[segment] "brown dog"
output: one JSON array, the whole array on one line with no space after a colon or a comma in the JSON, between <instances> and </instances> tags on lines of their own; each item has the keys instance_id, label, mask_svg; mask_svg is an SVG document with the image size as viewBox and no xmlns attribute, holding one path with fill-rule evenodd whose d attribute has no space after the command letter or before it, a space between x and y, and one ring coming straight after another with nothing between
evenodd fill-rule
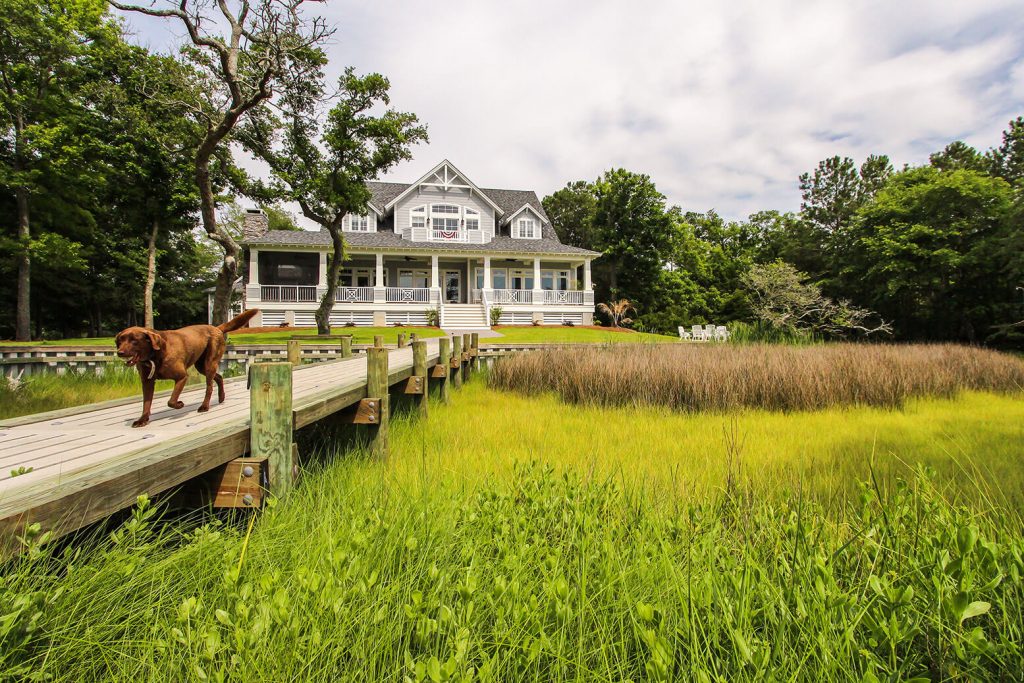
<instances>
[{"instance_id":1,"label":"brown dog","mask_svg":"<svg viewBox=\"0 0 1024 683\"><path fill-rule=\"evenodd\" d=\"M141 327L131 327L119 332L115 339L118 357L127 359L127 365L137 367L142 381L144 407L142 416L132 423L132 427L144 427L149 421L156 379L174 379L175 384L167 405L178 410L185 405L178 399L186 384L188 367L193 366L206 378L206 395L197 412L209 411L214 381L218 388L218 403L225 400L224 380L218 371L220 361L225 350L226 333L242 328L259 310L250 309L220 326L196 325L168 331L157 331Z\"/></svg>"}]
</instances>

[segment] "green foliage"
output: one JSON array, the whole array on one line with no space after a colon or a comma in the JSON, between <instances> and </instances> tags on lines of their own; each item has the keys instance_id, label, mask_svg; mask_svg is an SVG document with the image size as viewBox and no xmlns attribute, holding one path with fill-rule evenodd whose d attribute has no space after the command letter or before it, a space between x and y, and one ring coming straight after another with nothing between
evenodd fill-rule
<instances>
[{"instance_id":1,"label":"green foliage","mask_svg":"<svg viewBox=\"0 0 1024 683\"><path fill-rule=\"evenodd\" d=\"M489 311L489 322L492 327L498 325L500 321L503 312L503 308L499 306L492 306Z\"/></svg>"}]
</instances>

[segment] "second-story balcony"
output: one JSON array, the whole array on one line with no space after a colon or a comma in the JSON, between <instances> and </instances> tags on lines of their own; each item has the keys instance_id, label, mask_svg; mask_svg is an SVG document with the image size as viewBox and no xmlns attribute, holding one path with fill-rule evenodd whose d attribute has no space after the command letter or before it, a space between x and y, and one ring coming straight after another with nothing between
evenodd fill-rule
<instances>
[{"instance_id":1,"label":"second-story balcony","mask_svg":"<svg viewBox=\"0 0 1024 683\"><path fill-rule=\"evenodd\" d=\"M486 234L481 229L464 229L448 230L431 227L412 227L403 229L401 233L404 239L419 242L441 242L475 244L483 244L486 240Z\"/></svg>"}]
</instances>

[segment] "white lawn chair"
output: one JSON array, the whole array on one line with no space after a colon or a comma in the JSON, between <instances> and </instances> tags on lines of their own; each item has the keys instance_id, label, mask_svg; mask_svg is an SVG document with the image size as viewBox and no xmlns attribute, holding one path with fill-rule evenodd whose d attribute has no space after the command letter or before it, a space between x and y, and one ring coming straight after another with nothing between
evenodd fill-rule
<instances>
[{"instance_id":1,"label":"white lawn chair","mask_svg":"<svg viewBox=\"0 0 1024 683\"><path fill-rule=\"evenodd\" d=\"M693 340L698 341L704 341L704 333L703 329L701 325L692 325L692 332L691 336Z\"/></svg>"},{"instance_id":2,"label":"white lawn chair","mask_svg":"<svg viewBox=\"0 0 1024 683\"><path fill-rule=\"evenodd\" d=\"M679 325L678 329L678 333L681 340L690 340L692 337L691 333L686 331L685 327Z\"/></svg>"},{"instance_id":3,"label":"white lawn chair","mask_svg":"<svg viewBox=\"0 0 1024 683\"><path fill-rule=\"evenodd\" d=\"M704 339L707 341L713 341L715 338L715 324L706 324L704 327Z\"/></svg>"},{"instance_id":4,"label":"white lawn chair","mask_svg":"<svg viewBox=\"0 0 1024 683\"><path fill-rule=\"evenodd\" d=\"M716 326L715 331L715 339L718 341L728 341L728 331L726 326Z\"/></svg>"}]
</instances>

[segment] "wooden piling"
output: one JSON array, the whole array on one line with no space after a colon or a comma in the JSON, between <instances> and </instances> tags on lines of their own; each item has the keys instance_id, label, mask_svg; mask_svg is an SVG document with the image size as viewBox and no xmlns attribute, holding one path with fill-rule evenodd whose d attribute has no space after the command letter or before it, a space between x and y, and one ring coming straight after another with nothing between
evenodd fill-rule
<instances>
[{"instance_id":1,"label":"wooden piling","mask_svg":"<svg viewBox=\"0 0 1024 683\"><path fill-rule=\"evenodd\" d=\"M462 357L463 363L462 368L463 378L463 382L468 382L471 375L471 371L470 354L472 342L472 335L466 332L463 336L463 352Z\"/></svg>"},{"instance_id":2,"label":"wooden piling","mask_svg":"<svg viewBox=\"0 0 1024 683\"><path fill-rule=\"evenodd\" d=\"M455 389L461 388L463 380L462 355L462 337L456 334L453 338L453 348L451 360L451 367L453 371L453 380Z\"/></svg>"},{"instance_id":3,"label":"wooden piling","mask_svg":"<svg viewBox=\"0 0 1024 683\"><path fill-rule=\"evenodd\" d=\"M478 360L479 354L479 333L471 333L471 342L470 359L474 370L478 370L480 367Z\"/></svg>"},{"instance_id":4,"label":"wooden piling","mask_svg":"<svg viewBox=\"0 0 1024 683\"><path fill-rule=\"evenodd\" d=\"M427 345L426 341L418 340L412 342L413 356L413 375L412 379L417 380L418 378L421 392L419 395L419 413L421 418L425 418L428 416L429 384L427 364Z\"/></svg>"},{"instance_id":5,"label":"wooden piling","mask_svg":"<svg viewBox=\"0 0 1024 683\"><path fill-rule=\"evenodd\" d=\"M384 344L384 339L383 335L374 335L374 348L383 348Z\"/></svg>"},{"instance_id":6,"label":"wooden piling","mask_svg":"<svg viewBox=\"0 0 1024 683\"><path fill-rule=\"evenodd\" d=\"M402 348L406 346L406 337L405 333L397 333L397 347Z\"/></svg>"},{"instance_id":7,"label":"wooden piling","mask_svg":"<svg viewBox=\"0 0 1024 683\"><path fill-rule=\"evenodd\" d=\"M440 397L443 403L448 403L450 400L449 390L451 349L451 340L447 337L442 337L439 341L439 355L438 364L435 368L442 371L438 375L440 382Z\"/></svg>"},{"instance_id":8,"label":"wooden piling","mask_svg":"<svg viewBox=\"0 0 1024 683\"><path fill-rule=\"evenodd\" d=\"M409 334L409 340L410 344L411 344L415 343L418 339L418 334L414 332Z\"/></svg>"},{"instance_id":9,"label":"wooden piling","mask_svg":"<svg viewBox=\"0 0 1024 683\"><path fill-rule=\"evenodd\" d=\"M352 336L342 336L340 340L341 348L341 354L342 358L350 358L352 355Z\"/></svg>"},{"instance_id":10,"label":"wooden piling","mask_svg":"<svg viewBox=\"0 0 1024 683\"><path fill-rule=\"evenodd\" d=\"M388 445L389 401L388 356L388 350L378 347L367 349L367 397L379 400L378 419L376 427L371 427L370 451L373 456L379 459L387 459L389 450Z\"/></svg>"},{"instance_id":11,"label":"wooden piling","mask_svg":"<svg viewBox=\"0 0 1024 683\"><path fill-rule=\"evenodd\" d=\"M283 496L291 488L293 481L292 443L293 437L292 392L292 364L284 362L253 363L250 372L250 458L269 460L269 487L274 496Z\"/></svg>"},{"instance_id":12,"label":"wooden piling","mask_svg":"<svg viewBox=\"0 0 1024 683\"><path fill-rule=\"evenodd\" d=\"M287 343L287 358L289 363L296 366L301 364L301 342L298 340L289 340Z\"/></svg>"}]
</instances>

